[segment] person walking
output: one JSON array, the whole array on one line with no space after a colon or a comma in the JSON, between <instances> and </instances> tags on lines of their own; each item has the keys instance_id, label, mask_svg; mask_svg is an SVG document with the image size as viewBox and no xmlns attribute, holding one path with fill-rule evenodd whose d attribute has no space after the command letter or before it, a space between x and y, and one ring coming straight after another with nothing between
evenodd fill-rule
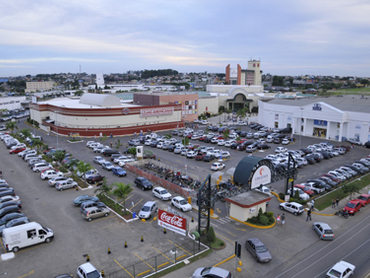
<instances>
[{"instance_id":1,"label":"person walking","mask_svg":"<svg viewBox=\"0 0 370 278\"><path fill-rule=\"evenodd\" d=\"M337 197L336 202L336 207L340 206L339 205L339 200L340 202L339 197Z\"/></svg>"},{"instance_id":2,"label":"person walking","mask_svg":"<svg viewBox=\"0 0 370 278\"><path fill-rule=\"evenodd\" d=\"M276 222L277 226L279 226L281 221L281 218L279 213L276 218Z\"/></svg>"},{"instance_id":3,"label":"person walking","mask_svg":"<svg viewBox=\"0 0 370 278\"><path fill-rule=\"evenodd\" d=\"M315 202L313 198L311 201L311 210L314 210L314 204Z\"/></svg>"},{"instance_id":4,"label":"person walking","mask_svg":"<svg viewBox=\"0 0 370 278\"><path fill-rule=\"evenodd\" d=\"M312 220L311 217L311 210L310 208L307 212L307 216L306 221L307 223L309 218L310 222Z\"/></svg>"},{"instance_id":5,"label":"person walking","mask_svg":"<svg viewBox=\"0 0 370 278\"><path fill-rule=\"evenodd\" d=\"M285 217L286 219L285 214L284 212L281 217L281 227L283 227L285 223Z\"/></svg>"},{"instance_id":6,"label":"person walking","mask_svg":"<svg viewBox=\"0 0 370 278\"><path fill-rule=\"evenodd\" d=\"M336 200L334 198L332 201L332 208L335 208Z\"/></svg>"}]
</instances>

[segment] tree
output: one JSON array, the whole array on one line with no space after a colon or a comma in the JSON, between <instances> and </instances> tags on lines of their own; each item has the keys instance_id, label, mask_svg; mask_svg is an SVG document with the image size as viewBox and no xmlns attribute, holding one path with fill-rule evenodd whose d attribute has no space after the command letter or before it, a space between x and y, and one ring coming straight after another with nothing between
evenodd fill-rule
<instances>
[{"instance_id":1,"label":"tree","mask_svg":"<svg viewBox=\"0 0 370 278\"><path fill-rule=\"evenodd\" d=\"M117 141L115 145L116 149L118 150L122 145L119 139L117 139Z\"/></svg>"},{"instance_id":2,"label":"tree","mask_svg":"<svg viewBox=\"0 0 370 278\"><path fill-rule=\"evenodd\" d=\"M31 133L30 129L23 129L18 132L21 134L22 134L23 138L31 137Z\"/></svg>"},{"instance_id":3,"label":"tree","mask_svg":"<svg viewBox=\"0 0 370 278\"><path fill-rule=\"evenodd\" d=\"M230 134L229 130L227 129L225 129L225 131L223 133L224 140L228 140L228 138Z\"/></svg>"},{"instance_id":4,"label":"tree","mask_svg":"<svg viewBox=\"0 0 370 278\"><path fill-rule=\"evenodd\" d=\"M77 96L82 96L84 92L81 90L79 90L75 92L74 95Z\"/></svg>"},{"instance_id":5,"label":"tree","mask_svg":"<svg viewBox=\"0 0 370 278\"><path fill-rule=\"evenodd\" d=\"M172 135L170 134L164 134L164 137L167 139L171 139L172 137Z\"/></svg>"},{"instance_id":6,"label":"tree","mask_svg":"<svg viewBox=\"0 0 370 278\"><path fill-rule=\"evenodd\" d=\"M77 165L77 171L81 173L83 173L83 178L86 185L86 178L85 173L90 170L93 169L92 165L89 163L85 163L84 161L80 161Z\"/></svg>"},{"instance_id":7,"label":"tree","mask_svg":"<svg viewBox=\"0 0 370 278\"><path fill-rule=\"evenodd\" d=\"M185 137L184 137L181 142L182 142L183 145L186 146L189 144L189 138Z\"/></svg>"},{"instance_id":8,"label":"tree","mask_svg":"<svg viewBox=\"0 0 370 278\"><path fill-rule=\"evenodd\" d=\"M6 129L9 129L11 132L12 134L15 129L18 129L16 122L10 121L6 123Z\"/></svg>"},{"instance_id":9,"label":"tree","mask_svg":"<svg viewBox=\"0 0 370 278\"><path fill-rule=\"evenodd\" d=\"M63 150L59 150L55 152L54 155L53 154L55 160L59 163L60 163L64 160L65 156L65 152L61 151Z\"/></svg>"},{"instance_id":10,"label":"tree","mask_svg":"<svg viewBox=\"0 0 370 278\"><path fill-rule=\"evenodd\" d=\"M110 194L112 190L113 185L108 185L107 182L106 178L103 178L103 182L102 185L97 188L94 192L95 193L99 192L98 195L110 195Z\"/></svg>"},{"instance_id":11,"label":"tree","mask_svg":"<svg viewBox=\"0 0 370 278\"><path fill-rule=\"evenodd\" d=\"M104 134L103 137L100 137L100 140L103 144L107 139L108 138L106 134Z\"/></svg>"},{"instance_id":12,"label":"tree","mask_svg":"<svg viewBox=\"0 0 370 278\"><path fill-rule=\"evenodd\" d=\"M128 149L128 153L131 154L136 158L136 154L137 152L136 147L132 147Z\"/></svg>"},{"instance_id":13,"label":"tree","mask_svg":"<svg viewBox=\"0 0 370 278\"><path fill-rule=\"evenodd\" d=\"M32 142L32 146L36 148L36 151L38 151L43 148L44 143L39 139L35 138L37 139L33 139Z\"/></svg>"},{"instance_id":14,"label":"tree","mask_svg":"<svg viewBox=\"0 0 370 278\"><path fill-rule=\"evenodd\" d=\"M115 182L114 185L118 187L117 188L113 190L113 195L117 197L117 199L122 200L124 209L126 211L125 203L127 196L133 191L133 187L132 189L131 184L124 184L122 181L121 183Z\"/></svg>"},{"instance_id":15,"label":"tree","mask_svg":"<svg viewBox=\"0 0 370 278\"><path fill-rule=\"evenodd\" d=\"M342 186L342 189L344 193L349 193L350 195L350 199L352 199L352 195L355 193L359 193L360 187L357 183L353 182L353 183L346 184Z\"/></svg>"},{"instance_id":16,"label":"tree","mask_svg":"<svg viewBox=\"0 0 370 278\"><path fill-rule=\"evenodd\" d=\"M208 242L212 242L214 241L216 237L215 234L213 227L211 226L208 231L207 234L207 238Z\"/></svg>"},{"instance_id":17,"label":"tree","mask_svg":"<svg viewBox=\"0 0 370 278\"><path fill-rule=\"evenodd\" d=\"M245 118L247 111L247 109L245 108L241 109L239 109L236 114L237 114L237 116L241 119Z\"/></svg>"}]
</instances>

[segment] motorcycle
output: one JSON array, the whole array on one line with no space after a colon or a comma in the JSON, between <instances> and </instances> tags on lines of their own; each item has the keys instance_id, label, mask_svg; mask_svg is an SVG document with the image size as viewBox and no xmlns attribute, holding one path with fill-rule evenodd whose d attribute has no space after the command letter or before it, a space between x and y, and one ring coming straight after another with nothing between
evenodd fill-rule
<instances>
[{"instance_id":1,"label":"motorcycle","mask_svg":"<svg viewBox=\"0 0 370 278\"><path fill-rule=\"evenodd\" d=\"M335 213L335 215L339 215L344 217L346 220L349 216L349 213L346 211L342 209L340 210L339 211Z\"/></svg>"}]
</instances>

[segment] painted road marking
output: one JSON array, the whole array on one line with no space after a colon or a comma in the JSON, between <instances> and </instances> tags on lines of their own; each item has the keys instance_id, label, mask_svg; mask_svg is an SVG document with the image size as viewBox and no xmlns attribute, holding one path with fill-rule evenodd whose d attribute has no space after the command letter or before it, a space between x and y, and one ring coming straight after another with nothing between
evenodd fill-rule
<instances>
[{"instance_id":1,"label":"painted road marking","mask_svg":"<svg viewBox=\"0 0 370 278\"><path fill-rule=\"evenodd\" d=\"M162 255L168 260L172 262L173 263L175 262L172 260L160 251L154 247L152 245L153 250L154 249Z\"/></svg>"},{"instance_id":2,"label":"painted road marking","mask_svg":"<svg viewBox=\"0 0 370 278\"><path fill-rule=\"evenodd\" d=\"M143 259L135 253L132 253L136 256L147 265L154 271L156 270Z\"/></svg>"},{"instance_id":3,"label":"painted road marking","mask_svg":"<svg viewBox=\"0 0 370 278\"><path fill-rule=\"evenodd\" d=\"M132 210L136 205L140 203L143 199L141 199L141 200L137 202L134 206L133 206L128 210Z\"/></svg>"},{"instance_id":4,"label":"painted road marking","mask_svg":"<svg viewBox=\"0 0 370 278\"><path fill-rule=\"evenodd\" d=\"M133 278L135 277L129 272L128 273L128 269L127 271L120 263L118 263L116 259L113 260L123 269Z\"/></svg>"},{"instance_id":5,"label":"painted road marking","mask_svg":"<svg viewBox=\"0 0 370 278\"><path fill-rule=\"evenodd\" d=\"M31 271L27 274L20 276L17 278L22 278L30 275L34 273L34 270Z\"/></svg>"}]
</instances>

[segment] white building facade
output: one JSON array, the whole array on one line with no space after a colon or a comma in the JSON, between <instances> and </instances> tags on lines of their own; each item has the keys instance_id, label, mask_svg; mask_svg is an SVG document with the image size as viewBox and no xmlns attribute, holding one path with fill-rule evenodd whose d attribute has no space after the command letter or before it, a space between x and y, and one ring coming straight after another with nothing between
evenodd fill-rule
<instances>
[{"instance_id":1,"label":"white building facade","mask_svg":"<svg viewBox=\"0 0 370 278\"><path fill-rule=\"evenodd\" d=\"M266 102L259 100L259 107L258 122L266 126L279 128L292 127L292 134L307 136L313 136L331 140L344 141L350 138L354 138L363 144L367 141L370 141L370 99L359 96L345 96L343 97L337 97L289 100L285 99L277 99Z\"/></svg>"}]
</instances>

